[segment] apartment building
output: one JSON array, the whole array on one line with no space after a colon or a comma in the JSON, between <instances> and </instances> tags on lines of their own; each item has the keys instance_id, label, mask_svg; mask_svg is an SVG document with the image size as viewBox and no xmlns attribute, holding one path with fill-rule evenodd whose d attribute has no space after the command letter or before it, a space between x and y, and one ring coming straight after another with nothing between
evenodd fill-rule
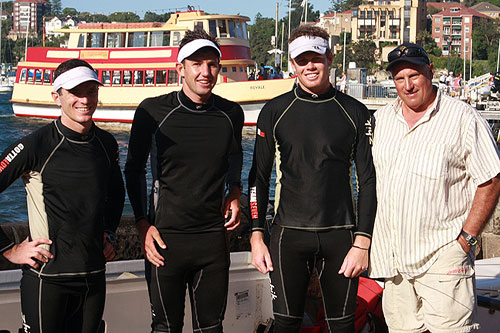
<instances>
[{"instance_id":1,"label":"apartment building","mask_svg":"<svg viewBox=\"0 0 500 333\"><path fill-rule=\"evenodd\" d=\"M451 7L433 15L432 16L432 37L436 43L443 51L443 55L448 55L449 50L454 51L463 58L464 53L466 57L469 57L469 51L473 25L477 24L481 20L489 20L489 17L474 10L458 4L454 7Z\"/></svg>"},{"instance_id":2,"label":"apartment building","mask_svg":"<svg viewBox=\"0 0 500 333\"><path fill-rule=\"evenodd\" d=\"M404 42L416 42L418 32L425 30L426 26L426 6L424 0L368 0L363 4L356 8L352 8L352 20L351 24L352 36L353 41L365 39L373 39L375 43L379 46L380 42L390 42L396 44L400 44Z\"/></svg>"},{"instance_id":3,"label":"apartment building","mask_svg":"<svg viewBox=\"0 0 500 333\"><path fill-rule=\"evenodd\" d=\"M12 33L15 35L20 36L26 33L29 24L29 31L32 33L37 34L42 32L43 21L43 17L50 9L50 4L44 0L15 0L13 6L13 24Z\"/></svg>"},{"instance_id":4,"label":"apartment building","mask_svg":"<svg viewBox=\"0 0 500 333\"><path fill-rule=\"evenodd\" d=\"M343 32L351 33L351 17L352 11L348 9L348 11L336 13L336 12L326 15L321 16L319 20L316 25L326 30L332 36L339 36Z\"/></svg>"}]
</instances>

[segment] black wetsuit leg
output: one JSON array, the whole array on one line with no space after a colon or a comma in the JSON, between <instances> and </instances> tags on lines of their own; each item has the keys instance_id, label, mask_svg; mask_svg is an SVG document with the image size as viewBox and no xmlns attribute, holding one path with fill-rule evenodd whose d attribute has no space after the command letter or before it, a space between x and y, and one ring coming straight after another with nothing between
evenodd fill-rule
<instances>
[{"instance_id":1,"label":"black wetsuit leg","mask_svg":"<svg viewBox=\"0 0 500 333\"><path fill-rule=\"evenodd\" d=\"M21 305L24 323L23 322L24 332L35 333L41 332L48 333L96 333L99 327L104 310L106 290L104 273L82 277L66 277L54 278L40 277L30 270L24 270L21 282Z\"/></svg>"},{"instance_id":2,"label":"black wetsuit leg","mask_svg":"<svg viewBox=\"0 0 500 333\"><path fill-rule=\"evenodd\" d=\"M165 265L159 268L151 265L151 279L150 290L153 313L153 321L152 326L153 332L182 332L184 313L185 295L186 287L188 287L190 297L193 326L194 331L206 333L210 332L222 332L222 322L226 308L229 273L229 254L227 244L226 231L189 234L175 233L161 234L167 246L165 250L158 248L159 252L165 259Z\"/></svg>"},{"instance_id":3,"label":"black wetsuit leg","mask_svg":"<svg viewBox=\"0 0 500 333\"><path fill-rule=\"evenodd\" d=\"M302 323L307 289L312 271L316 267L319 274L325 310L325 315L330 332L354 332L354 314L356 302L357 286L357 279L348 279L338 273L344 258L352 244L352 231L343 229L334 229L327 231L306 231L281 227L274 224L271 236L270 252L274 270L271 274L271 289L273 296L273 308L276 324L274 332L279 333L288 333L299 332Z\"/></svg>"}]
</instances>

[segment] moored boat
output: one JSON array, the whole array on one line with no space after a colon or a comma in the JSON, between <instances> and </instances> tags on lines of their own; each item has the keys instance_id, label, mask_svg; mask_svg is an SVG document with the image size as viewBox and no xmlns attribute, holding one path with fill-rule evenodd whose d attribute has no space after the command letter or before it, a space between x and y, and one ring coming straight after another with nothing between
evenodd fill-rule
<instances>
[{"instance_id":1,"label":"moored boat","mask_svg":"<svg viewBox=\"0 0 500 333\"><path fill-rule=\"evenodd\" d=\"M137 105L145 98L163 94L180 89L182 82L175 69L179 43L186 30L203 29L219 39L222 53L221 63L222 67L214 93L241 104L245 112L245 125L254 125L263 104L270 99L291 89L294 79L286 79L248 81L247 67L254 65L250 55L247 27L248 17L237 15L208 15L201 11L174 12L166 23L80 23L77 29L62 29L58 32L69 33L68 48L28 48L26 60L18 64L12 99L14 113L18 116L53 118L58 117L60 112L51 99L53 72L60 62L73 58L82 59L90 63L96 70L99 78L104 84L99 93L99 106L93 118L98 121L131 122Z\"/></svg>"}]
</instances>

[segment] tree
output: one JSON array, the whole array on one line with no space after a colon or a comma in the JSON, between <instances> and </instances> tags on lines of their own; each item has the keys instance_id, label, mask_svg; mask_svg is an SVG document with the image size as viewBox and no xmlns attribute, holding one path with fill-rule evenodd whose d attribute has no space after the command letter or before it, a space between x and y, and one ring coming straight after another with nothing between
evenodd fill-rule
<instances>
[{"instance_id":1,"label":"tree","mask_svg":"<svg viewBox=\"0 0 500 333\"><path fill-rule=\"evenodd\" d=\"M421 45L429 54L433 54L437 56L439 56L442 54L442 50L438 47L436 43L432 37L431 33L426 30L418 32L417 35L417 44Z\"/></svg>"},{"instance_id":2,"label":"tree","mask_svg":"<svg viewBox=\"0 0 500 333\"><path fill-rule=\"evenodd\" d=\"M255 23L249 27L250 37L250 50L252 55L252 59L258 64L263 63L267 65L275 64L274 63L273 55L269 54L267 51L273 48L271 44L271 38L274 34L275 28L275 23L273 19L269 18L265 18L258 12L255 18Z\"/></svg>"},{"instance_id":3,"label":"tree","mask_svg":"<svg viewBox=\"0 0 500 333\"><path fill-rule=\"evenodd\" d=\"M107 18L113 22L140 22L140 17L136 14L132 12L116 12L109 15Z\"/></svg>"},{"instance_id":4,"label":"tree","mask_svg":"<svg viewBox=\"0 0 500 333\"><path fill-rule=\"evenodd\" d=\"M377 49L376 44L371 40L360 40L352 44L352 50L354 54L354 60L359 68L371 68L378 65L376 65L375 53Z\"/></svg>"},{"instance_id":5,"label":"tree","mask_svg":"<svg viewBox=\"0 0 500 333\"><path fill-rule=\"evenodd\" d=\"M171 12L168 12L163 14L159 14L149 11L147 11L144 16L143 22L165 22L170 18Z\"/></svg>"},{"instance_id":6,"label":"tree","mask_svg":"<svg viewBox=\"0 0 500 333\"><path fill-rule=\"evenodd\" d=\"M78 16L79 12L74 8L65 8L62 10L62 14L64 17L69 16L74 17Z\"/></svg>"},{"instance_id":7,"label":"tree","mask_svg":"<svg viewBox=\"0 0 500 333\"><path fill-rule=\"evenodd\" d=\"M109 18L105 15L101 14L94 14L87 12L82 12L78 14L78 18L80 21L84 21L92 23L106 22L110 22Z\"/></svg>"},{"instance_id":8,"label":"tree","mask_svg":"<svg viewBox=\"0 0 500 333\"><path fill-rule=\"evenodd\" d=\"M61 0L51 0L50 3L51 5L50 14L54 16L60 16L62 12L62 7Z\"/></svg>"},{"instance_id":9,"label":"tree","mask_svg":"<svg viewBox=\"0 0 500 333\"><path fill-rule=\"evenodd\" d=\"M343 12L348 10L354 7L357 7L362 4L363 0L330 0L331 6L330 11L335 12Z\"/></svg>"},{"instance_id":10,"label":"tree","mask_svg":"<svg viewBox=\"0 0 500 333\"><path fill-rule=\"evenodd\" d=\"M12 15L13 11L13 1L6 1L2 2L2 10L9 14L10 15Z\"/></svg>"}]
</instances>

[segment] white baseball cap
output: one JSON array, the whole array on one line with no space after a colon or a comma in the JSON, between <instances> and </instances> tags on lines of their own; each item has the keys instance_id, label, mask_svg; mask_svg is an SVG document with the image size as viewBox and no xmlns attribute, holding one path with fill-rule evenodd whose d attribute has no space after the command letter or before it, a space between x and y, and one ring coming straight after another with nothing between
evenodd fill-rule
<instances>
[{"instance_id":1,"label":"white baseball cap","mask_svg":"<svg viewBox=\"0 0 500 333\"><path fill-rule=\"evenodd\" d=\"M82 83L89 81L95 81L97 84L102 85L98 78L96 73L91 69L85 66L80 66L71 69L61 74L53 81L54 91L58 91L61 87L67 90L70 90Z\"/></svg>"},{"instance_id":2,"label":"white baseball cap","mask_svg":"<svg viewBox=\"0 0 500 333\"><path fill-rule=\"evenodd\" d=\"M293 59L305 52L311 51L320 54L325 54L327 49L328 49L329 45L327 40L321 37L315 36L300 36L291 42L289 46L290 54L291 58Z\"/></svg>"}]
</instances>

